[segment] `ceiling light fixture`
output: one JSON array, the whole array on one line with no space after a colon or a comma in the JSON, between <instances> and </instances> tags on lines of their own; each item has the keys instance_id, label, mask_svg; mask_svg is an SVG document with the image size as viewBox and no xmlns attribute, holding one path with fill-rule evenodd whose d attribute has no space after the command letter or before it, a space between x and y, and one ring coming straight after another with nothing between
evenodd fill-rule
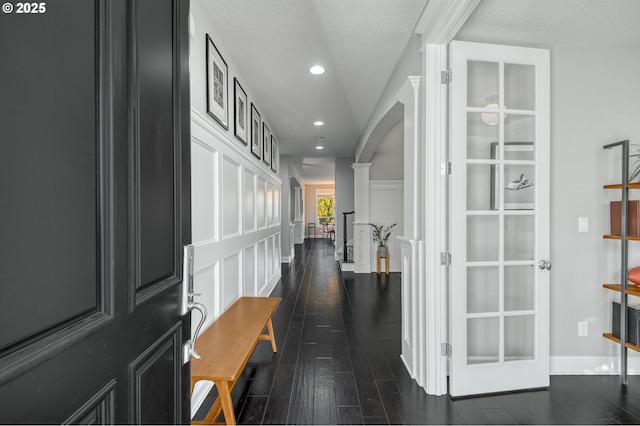
<instances>
[{"instance_id":1,"label":"ceiling light fixture","mask_svg":"<svg viewBox=\"0 0 640 426\"><path fill-rule=\"evenodd\" d=\"M322 121L315 121L313 124L316 126L320 126L324 125L324 122Z\"/></svg>"},{"instance_id":2,"label":"ceiling light fixture","mask_svg":"<svg viewBox=\"0 0 640 426\"><path fill-rule=\"evenodd\" d=\"M481 114L481 118L484 123L491 126L499 124L500 114L496 112L497 113L490 113L486 112ZM493 102L486 105L485 108L488 109L492 109L499 110L501 106L497 103ZM506 120L507 115L505 112L504 116Z\"/></svg>"},{"instance_id":3,"label":"ceiling light fixture","mask_svg":"<svg viewBox=\"0 0 640 426\"><path fill-rule=\"evenodd\" d=\"M322 66L318 65L314 65L316 66L312 66L309 70L309 72L315 75L319 75L324 73L325 71L325 70Z\"/></svg>"},{"instance_id":4,"label":"ceiling light fixture","mask_svg":"<svg viewBox=\"0 0 640 426\"><path fill-rule=\"evenodd\" d=\"M324 147L320 145L318 146L316 146L315 149L318 150L322 150Z\"/></svg>"}]
</instances>

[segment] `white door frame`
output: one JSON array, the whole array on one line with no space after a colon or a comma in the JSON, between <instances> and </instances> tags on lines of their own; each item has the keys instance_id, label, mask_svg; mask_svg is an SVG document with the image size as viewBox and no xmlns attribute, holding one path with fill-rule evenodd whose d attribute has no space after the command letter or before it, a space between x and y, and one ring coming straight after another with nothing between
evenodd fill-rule
<instances>
[{"instance_id":1,"label":"white door frame","mask_svg":"<svg viewBox=\"0 0 640 426\"><path fill-rule=\"evenodd\" d=\"M421 123L421 144L424 148L420 155L421 176L417 176L420 191L424 196L421 201L420 211L419 236L418 282L421 283L418 305L418 361L416 381L429 395L443 395L447 393L448 358L446 349L448 342L447 266L440 263L441 253L448 253L447 220L447 177L440 174L440 164L448 161L448 140L447 117L448 108L447 87L441 80L442 72L448 70L448 45L481 0L430 0L416 26L415 32L422 35L423 64L420 106L422 118Z\"/></svg>"}]
</instances>

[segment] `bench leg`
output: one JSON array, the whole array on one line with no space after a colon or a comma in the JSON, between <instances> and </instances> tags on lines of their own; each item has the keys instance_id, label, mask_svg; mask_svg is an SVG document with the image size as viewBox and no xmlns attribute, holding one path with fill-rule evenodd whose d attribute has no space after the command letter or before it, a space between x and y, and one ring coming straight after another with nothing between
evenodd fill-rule
<instances>
[{"instance_id":1,"label":"bench leg","mask_svg":"<svg viewBox=\"0 0 640 426\"><path fill-rule=\"evenodd\" d=\"M277 352L277 348L276 343L272 320L273 319L269 318L267 325L271 343L272 347L274 353Z\"/></svg>"},{"instance_id":2,"label":"bench leg","mask_svg":"<svg viewBox=\"0 0 640 426\"><path fill-rule=\"evenodd\" d=\"M215 381L218 390L219 396L222 406L225 422L228 425L236 425L236 421L233 406L229 385L227 381Z\"/></svg>"}]
</instances>

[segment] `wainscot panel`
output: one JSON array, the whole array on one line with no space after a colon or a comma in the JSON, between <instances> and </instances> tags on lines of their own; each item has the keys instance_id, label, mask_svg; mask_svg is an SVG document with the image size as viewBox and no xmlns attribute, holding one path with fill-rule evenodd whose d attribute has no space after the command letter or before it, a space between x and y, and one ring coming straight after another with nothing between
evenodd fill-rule
<instances>
[{"instance_id":1,"label":"wainscot panel","mask_svg":"<svg viewBox=\"0 0 640 426\"><path fill-rule=\"evenodd\" d=\"M195 283L196 301L204 304L209 313L204 329L220 316L225 309L242 296L267 296L281 277L280 254L280 227L277 218L281 218L279 197L281 186L280 178L266 165L251 155L247 147L229 139L229 135L209 118L192 109L192 188L193 232Z\"/></svg>"},{"instance_id":2,"label":"wainscot panel","mask_svg":"<svg viewBox=\"0 0 640 426\"><path fill-rule=\"evenodd\" d=\"M195 141L192 145L191 165L192 179L200 184L192 188L192 217L193 241L205 241L217 239L216 226L216 213L215 204L217 196L215 191L217 187L217 152L210 147Z\"/></svg>"}]
</instances>

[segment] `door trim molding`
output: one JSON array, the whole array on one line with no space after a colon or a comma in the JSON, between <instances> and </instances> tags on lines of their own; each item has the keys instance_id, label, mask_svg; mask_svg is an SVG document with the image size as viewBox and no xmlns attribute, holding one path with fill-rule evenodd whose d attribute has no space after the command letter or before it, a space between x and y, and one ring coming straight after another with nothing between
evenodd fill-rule
<instances>
[{"instance_id":1,"label":"door trim molding","mask_svg":"<svg viewBox=\"0 0 640 426\"><path fill-rule=\"evenodd\" d=\"M424 260L421 264L419 275L426 283L422 299L424 308L420 309L426 325L425 334L426 338L421 348L426 357L423 376L421 381L427 393L433 395L442 395L447 393L447 381L448 365L447 358L441 355L441 344L449 342L447 334L448 314L447 292L448 266L440 264L440 253L448 251L448 219L447 214L448 192L448 179L440 175L440 163L447 160L448 132L447 128L448 114L447 86L440 82L440 71L447 68L448 54L448 46L429 44L423 47L423 57L426 76L422 91L424 121L422 131L425 142L422 157L425 172L423 183L425 196L423 221L424 233Z\"/></svg>"},{"instance_id":2,"label":"door trim molding","mask_svg":"<svg viewBox=\"0 0 640 426\"><path fill-rule=\"evenodd\" d=\"M68 328L48 336L5 357L1 358L0 365L0 385L7 383L52 358L77 344L79 342L89 337L110 322L113 318L103 313L97 313L88 317Z\"/></svg>"},{"instance_id":3,"label":"door trim molding","mask_svg":"<svg viewBox=\"0 0 640 426\"><path fill-rule=\"evenodd\" d=\"M478 5L481 0L430 0L416 25L414 32L422 34L422 44L441 44L446 45L452 40Z\"/></svg>"},{"instance_id":4,"label":"door trim molding","mask_svg":"<svg viewBox=\"0 0 640 426\"><path fill-rule=\"evenodd\" d=\"M418 286L418 322L419 344L416 381L429 395L443 395L447 393L448 359L441 355L441 344L449 341L447 333L448 315L447 289L448 267L440 265L440 252L448 252L447 179L440 176L440 162L448 160L448 131L447 127L448 109L447 86L441 83L441 72L448 69L448 44L478 5L481 0L430 0L413 31L421 35L422 66L419 108L420 144L423 148L418 164L417 192L423 194L418 211L420 219L414 231L418 241L417 280L425 285Z\"/></svg>"}]
</instances>

